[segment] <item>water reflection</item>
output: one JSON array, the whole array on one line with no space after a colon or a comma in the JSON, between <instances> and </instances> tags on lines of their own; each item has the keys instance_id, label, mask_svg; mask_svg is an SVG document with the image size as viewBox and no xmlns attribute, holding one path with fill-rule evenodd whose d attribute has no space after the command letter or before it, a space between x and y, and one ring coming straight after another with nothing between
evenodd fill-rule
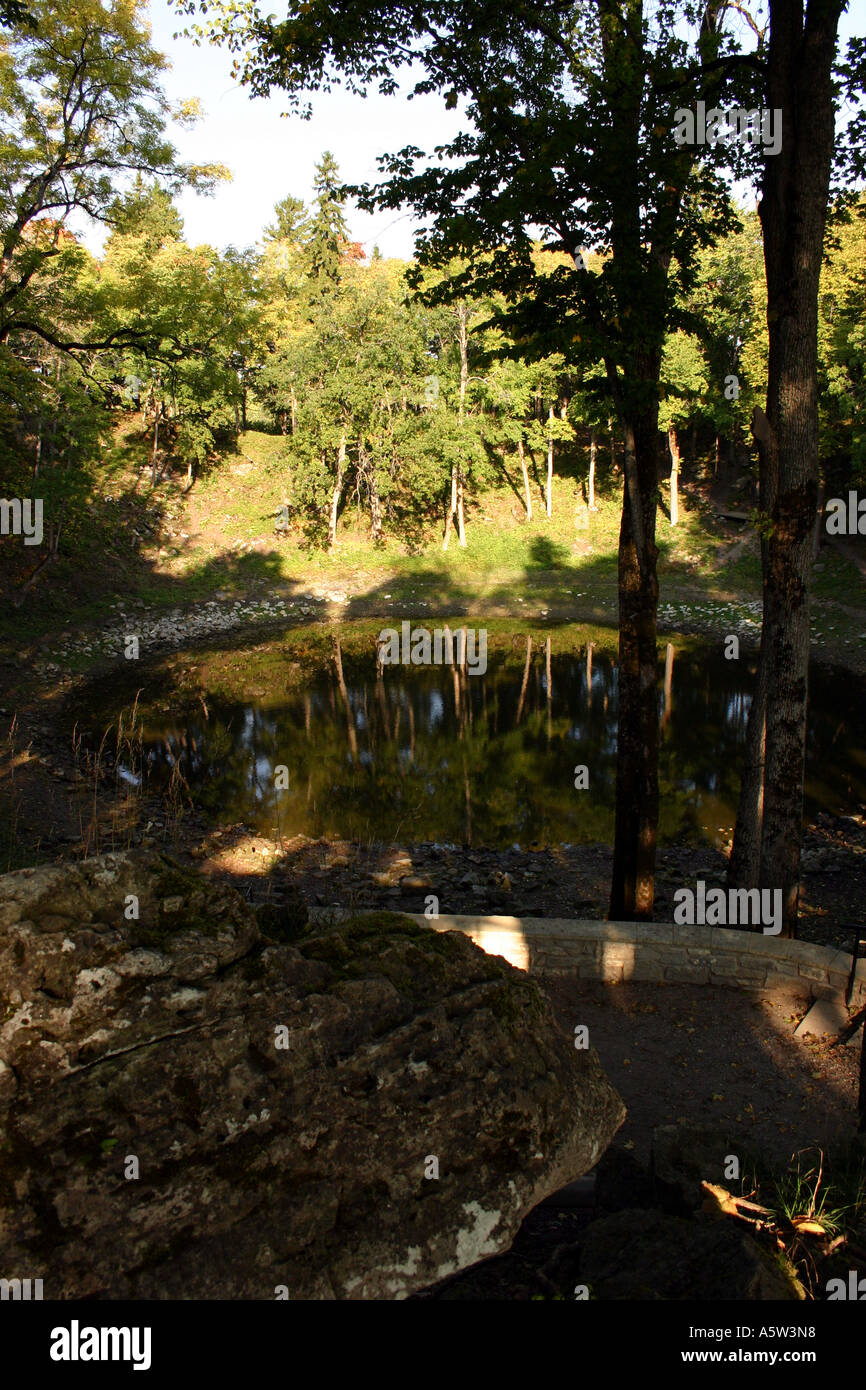
<instances>
[{"instance_id":1,"label":"water reflection","mask_svg":"<svg viewBox=\"0 0 866 1390\"><path fill-rule=\"evenodd\" d=\"M202 666L203 693L169 713L156 711L143 690L143 770L151 786L165 786L176 763L200 809L221 822L244 820L263 832L383 840L425 840L493 846L611 841L613 832L618 674L610 655L576 638L573 650L553 650L552 639L520 634L490 651L486 675L471 675L461 666L406 667L377 665L374 644L351 644L337 633L328 659L316 664L305 683L234 699L207 690L207 666ZM719 647L678 651L669 642L659 664L661 841L721 842L733 824L754 670L746 661L726 661ZM808 810L851 811L866 799L866 720L858 681L817 667L811 677L807 794ZM121 711L117 696L97 711L91 726L94 737ZM573 769L581 763L589 767L589 789L575 790ZM276 789L276 767L288 769L288 786Z\"/></svg>"}]
</instances>

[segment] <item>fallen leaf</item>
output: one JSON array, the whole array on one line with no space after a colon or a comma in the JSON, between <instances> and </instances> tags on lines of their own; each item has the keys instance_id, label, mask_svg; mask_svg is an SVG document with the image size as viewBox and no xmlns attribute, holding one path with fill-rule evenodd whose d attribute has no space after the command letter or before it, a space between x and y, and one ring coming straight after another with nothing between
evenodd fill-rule
<instances>
[{"instance_id":1,"label":"fallen leaf","mask_svg":"<svg viewBox=\"0 0 866 1390\"><path fill-rule=\"evenodd\" d=\"M703 1180L701 1186L706 1195L702 1205L702 1210L718 1217L724 1215L738 1216L736 1201L726 1189Z\"/></svg>"},{"instance_id":2,"label":"fallen leaf","mask_svg":"<svg viewBox=\"0 0 866 1390\"><path fill-rule=\"evenodd\" d=\"M804 1234L818 1236L824 1236L827 1234L825 1228L819 1223L807 1217L796 1217L792 1219L792 1224L799 1234Z\"/></svg>"}]
</instances>

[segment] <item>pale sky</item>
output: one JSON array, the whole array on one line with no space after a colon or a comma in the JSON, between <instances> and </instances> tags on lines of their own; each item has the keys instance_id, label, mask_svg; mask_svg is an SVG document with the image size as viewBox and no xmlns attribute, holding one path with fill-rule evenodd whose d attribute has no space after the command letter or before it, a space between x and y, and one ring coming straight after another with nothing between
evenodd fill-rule
<instances>
[{"instance_id":1,"label":"pale sky","mask_svg":"<svg viewBox=\"0 0 866 1390\"><path fill-rule=\"evenodd\" d=\"M154 46L168 57L172 65L163 80L171 102L198 96L205 115L191 131L174 128L172 134L181 157L192 162L226 164L234 177L208 198L186 191L177 200L190 244L208 243L222 249L231 244L241 248L255 244L272 218L273 205L289 193L311 202L314 165L326 148L334 153L345 181L360 182L377 178L376 156L412 144L426 151L453 138L460 126L460 110L446 111L442 97L433 95L415 98L369 96L365 101L338 89L313 99L314 118L307 122L292 116L280 117L286 103L277 94L268 99L254 98L231 77L232 55L226 47L200 46L175 34L188 22L172 10L166 0L150 0L149 8ZM386 212L371 216L350 207L348 217L351 237L363 243L368 255L377 243L383 255L408 258L412 255L414 222L410 213ZM851 0L839 28L843 40L853 34L866 34L866 0ZM105 229L80 227L87 245L98 254L106 234Z\"/></svg>"},{"instance_id":2,"label":"pale sky","mask_svg":"<svg viewBox=\"0 0 866 1390\"><path fill-rule=\"evenodd\" d=\"M440 96L413 98L371 96L364 100L338 89L314 99L312 120L280 115L287 103L277 95L268 99L254 98L231 77L232 55L228 49L172 37L189 22L172 10L166 0L149 0L153 45L170 59L171 66L162 83L171 101L198 96L205 115L191 131L174 128L171 135L182 158L190 162L223 164L232 171L232 183L219 185L215 195L205 197L188 191L175 200L185 222L185 235L188 243L244 247L259 241L276 203L289 193L311 203L314 166L326 148L333 151L345 181L359 183L377 176L376 156L412 143L427 151L453 137L459 128L459 111L447 111ZM413 252L413 221L409 213L389 212L371 216L350 206L348 216L351 238L363 242L368 255L377 243L383 255L410 258ZM92 250L102 244L105 233L85 237Z\"/></svg>"}]
</instances>

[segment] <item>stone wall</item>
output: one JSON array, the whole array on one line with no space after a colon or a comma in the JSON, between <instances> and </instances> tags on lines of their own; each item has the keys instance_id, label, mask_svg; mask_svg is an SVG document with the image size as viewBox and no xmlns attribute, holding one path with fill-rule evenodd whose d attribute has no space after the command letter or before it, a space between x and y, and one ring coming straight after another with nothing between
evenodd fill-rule
<instances>
[{"instance_id":1,"label":"stone wall","mask_svg":"<svg viewBox=\"0 0 866 1390\"><path fill-rule=\"evenodd\" d=\"M504 955L511 963L530 972L576 973L582 978L619 982L625 980L710 984L760 990L799 982L812 996L837 996L845 991L851 966L851 955L840 950L759 933L723 928L652 923L645 924L582 920L456 915L426 922L438 931L460 930L490 953ZM859 960L851 1002L854 1007L866 1005L866 960ZM421 914L409 914L422 925L428 920Z\"/></svg>"}]
</instances>

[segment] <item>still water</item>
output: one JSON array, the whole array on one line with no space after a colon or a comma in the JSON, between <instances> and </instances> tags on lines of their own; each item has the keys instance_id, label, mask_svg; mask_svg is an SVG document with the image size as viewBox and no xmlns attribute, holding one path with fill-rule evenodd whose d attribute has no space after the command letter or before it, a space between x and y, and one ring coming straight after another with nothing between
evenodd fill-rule
<instances>
[{"instance_id":1,"label":"still water","mask_svg":"<svg viewBox=\"0 0 866 1390\"><path fill-rule=\"evenodd\" d=\"M491 846L612 841L613 832L617 710L616 638L603 630L568 626L550 634L500 631L491 635L487 672L476 676L452 666L378 666L374 629L358 624L292 635L254 647L190 656L116 685L100 682L73 711L94 747L111 726L106 746L115 750L117 723L123 717L119 763L152 790L183 782L193 803L216 823L245 822L265 834L329 836L365 841L432 841ZM659 647L661 842L723 843L733 825L755 662L725 660L722 644L683 639ZM866 802L866 716L861 682L849 674L813 666L808 741L807 812L852 813ZM575 789L575 768L588 769L588 789Z\"/></svg>"}]
</instances>

